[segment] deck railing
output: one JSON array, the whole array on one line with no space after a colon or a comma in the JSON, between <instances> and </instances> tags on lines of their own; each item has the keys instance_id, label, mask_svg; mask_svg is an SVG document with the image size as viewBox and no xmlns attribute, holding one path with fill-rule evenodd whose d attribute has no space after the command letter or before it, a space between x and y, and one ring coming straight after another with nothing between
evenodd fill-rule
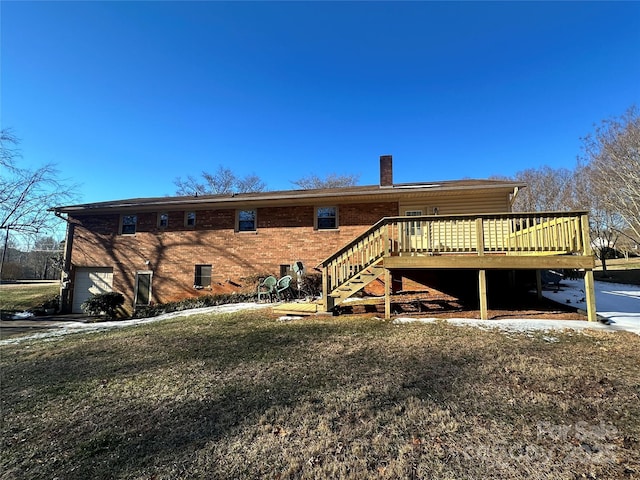
<instances>
[{"instance_id":1,"label":"deck railing","mask_svg":"<svg viewBox=\"0 0 640 480\"><path fill-rule=\"evenodd\" d=\"M361 271L385 256L464 254L543 255L568 254L591 255L589 243L586 212L539 212L533 213L514 213L470 215L386 217L330 257L322 262L327 291L332 291Z\"/></svg>"}]
</instances>

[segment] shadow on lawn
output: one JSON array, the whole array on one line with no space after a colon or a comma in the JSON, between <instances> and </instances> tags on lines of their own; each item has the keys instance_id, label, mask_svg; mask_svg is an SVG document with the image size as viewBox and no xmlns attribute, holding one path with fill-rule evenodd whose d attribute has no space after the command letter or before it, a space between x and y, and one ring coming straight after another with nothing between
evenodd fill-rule
<instances>
[{"instance_id":1,"label":"shadow on lawn","mask_svg":"<svg viewBox=\"0 0 640 480\"><path fill-rule=\"evenodd\" d=\"M194 323L187 329L174 322L160 326L139 328L135 333L98 335L73 347L60 341L60 349L43 358L37 354L3 369L5 378L19 383L4 400L5 418L15 417L6 436L5 456L20 459L4 470L16 477L107 478L153 477L156 471L167 477L227 478L232 473L238 478L254 476L260 457L228 459L226 467L216 464L235 443L253 442L280 421L301 424L312 430L326 420L330 434L347 442L373 435L372 431L383 427L379 418L395 419L405 415L398 407L414 400L424 402L425 411L455 404L460 408L477 408L475 394L487 410L501 410L500 421L507 422L521 413L502 402L499 392L481 389L487 379L480 365L495 360L501 340L484 340L479 349L472 347L478 333L434 325L420 330L430 335L409 336L410 327L400 330L378 320L336 321L278 324L247 315L239 320ZM198 452L209 452L215 458L204 464L206 474L191 475ZM29 440L33 455L21 455L25 430L35 429L42 434ZM271 462L287 462L287 458L273 454ZM35 457L50 459L40 463L29 460ZM24 371L29 373L23 381L18 378ZM542 358L545 346L541 346L538 352ZM274 463L260 468L277 468Z\"/></svg>"},{"instance_id":2,"label":"shadow on lawn","mask_svg":"<svg viewBox=\"0 0 640 480\"><path fill-rule=\"evenodd\" d=\"M458 396L458 382L473 382L477 373L470 359L450 351L447 355L424 347L418 356L399 347L381 352L376 345L389 326L380 322L373 326L359 323L250 324L242 330L202 326L186 336L176 324L157 330L147 328L126 337L118 334L97 336L71 348L61 342L61 348L45 357L38 355L4 369L5 380L12 384L25 372L29 372L16 389L9 389L5 398L6 414L22 413L23 423L17 422L8 427L8 450L20 449L23 428L31 428L32 415L44 414L47 418L37 420L46 433L33 447L42 456L52 460L35 467L32 462L25 471L42 476L58 476L62 478L114 478L131 476L190 457L207 444L242 438L244 429L252 429L274 410L305 408L309 413L338 415L345 423L379 414L414 396L437 402ZM366 391L351 404L346 400L335 403L336 392L345 389ZM164 385L180 394L174 397L162 393ZM59 404L69 405L69 399L75 406L70 411L60 410ZM177 389L176 382L185 382Z\"/></svg>"},{"instance_id":3,"label":"shadow on lawn","mask_svg":"<svg viewBox=\"0 0 640 480\"><path fill-rule=\"evenodd\" d=\"M470 382L475 370L466 360L441 357L437 363L432 362L428 373L409 375L398 384L376 385L354 403L325 401L325 396L334 397L334 391L348 386L352 389L359 389L369 386L378 369L363 370L360 363L341 358L337 354L317 360L329 363L334 370L333 374L318 364L309 364L306 372L283 372L269 375L260 381L249 381L245 378L213 390L207 398L166 401L161 404L146 404L145 397L94 411L83 421L101 427L95 437L88 432L78 431L76 438L86 439L74 445L68 445L70 457L67 465L58 465L57 472L67 470L64 478L73 478L73 473L67 469L72 465L83 473L76 478L115 478L135 475L192 458L195 453L222 442L226 444L252 442L251 437L277 424L275 411L294 411L299 408L310 414L329 417L336 437L345 438L343 431L345 423L357 429L361 424L382 415L413 398L423 398L432 403L444 402L459 395L458 384ZM64 431L74 429L73 424L57 424L56 428ZM236 468L242 471L241 459L235 458ZM244 472L239 478L247 478L251 472ZM353 374L353 368L361 369L358 374ZM412 361L413 366L420 368L420 364ZM219 476L225 479L228 473ZM403 363L401 369L409 367ZM209 472L213 478L216 472Z\"/></svg>"}]
</instances>

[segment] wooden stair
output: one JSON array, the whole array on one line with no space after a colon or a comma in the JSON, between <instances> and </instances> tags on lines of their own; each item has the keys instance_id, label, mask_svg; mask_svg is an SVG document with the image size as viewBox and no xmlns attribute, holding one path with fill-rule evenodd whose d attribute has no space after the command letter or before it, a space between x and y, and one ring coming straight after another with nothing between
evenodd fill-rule
<instances>
[{"instance_id":1,"label":"wooden stair","mask_svg":"<svg viewBox=\"0 0 640 480\"><path fill-rule=\"evenodd\" d=\"M333 290L329 295L333 300L333 307L337 306L345 300L364 288L383 274L385 269L382 265L383 258L380 258L373 263L369 265L354 275L349 279Z\"/></svg>"}]
</instances>

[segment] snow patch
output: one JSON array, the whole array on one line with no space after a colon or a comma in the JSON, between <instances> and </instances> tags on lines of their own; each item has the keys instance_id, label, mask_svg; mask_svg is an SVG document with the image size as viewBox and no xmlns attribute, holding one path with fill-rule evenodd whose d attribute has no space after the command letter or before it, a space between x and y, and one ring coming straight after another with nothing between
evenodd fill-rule
<instances>
[{"instance_id":1,"label":"snow patch","mask_svg":"<svg viewBox=\"0 0 640 480\"><path fill-rule=\"evenodd\" d=\"M594 322L589 322L590 325L601 325L603 330L612 331L629 331L640 335L640 286L595 281L596 308L598 316L605 320L604 325ZM542 291L545 297L560 303L566 303L586 311L586 305L583 280L562 280L559 292Z\"/></svg>"},{"instance_id":2,"label":"snow patch","mask_svg":"<svg viewBox=\"0 0 640 480\"><path fill-rule=\"evenodd\" d=\"M11 315L11 319L14 320L27 319L31 318L35 316L32 312L19 312Z\"/></svg>"},{"instance_id":3,"label":"snow patch","mask_svg":"<svg viewBox=\"0 0 640 480\"><path fill-rule=\"evenodd\" d=\"M277 317L277 321L282 322L289 322L295 320L301 320L305 317L299 316L282 316L278 318Z\"/></svg>"}]
</instances>

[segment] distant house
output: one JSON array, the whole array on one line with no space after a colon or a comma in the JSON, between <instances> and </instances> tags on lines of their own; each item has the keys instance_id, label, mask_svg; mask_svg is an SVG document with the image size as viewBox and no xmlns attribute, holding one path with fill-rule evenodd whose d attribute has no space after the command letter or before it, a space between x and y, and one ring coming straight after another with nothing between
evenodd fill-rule
<instances>
[{"instance_id":1,"label":"distant house","mask_svg":"<svg viewBox=\"0 0 640 480\"><path fill-rule=\"evenodd\" d=\"M94 293L113 290L124 293L128 310L154 302L167 302L243 284L245 278L261 274L282 274L296 261L323 271L323 308L329 310L375 278L384 278L391 292L391 278L410 278L415 271L453 269L473 270L479 273L480 303L486 313L486 284L485 271L494 270L561 268L593 268L593 259L583 230L584 212L544 214L511 214L511 206L518 190L526 185L515 182L487 180L463 180L423 183L393 184L392 156L381 156L380 161L380 185L327 189L279 191L225 195L142 198L57 207L52 210L68 220L63 297L66 310L79 313L81 303Z\"/></svg>"}]
</instances>

